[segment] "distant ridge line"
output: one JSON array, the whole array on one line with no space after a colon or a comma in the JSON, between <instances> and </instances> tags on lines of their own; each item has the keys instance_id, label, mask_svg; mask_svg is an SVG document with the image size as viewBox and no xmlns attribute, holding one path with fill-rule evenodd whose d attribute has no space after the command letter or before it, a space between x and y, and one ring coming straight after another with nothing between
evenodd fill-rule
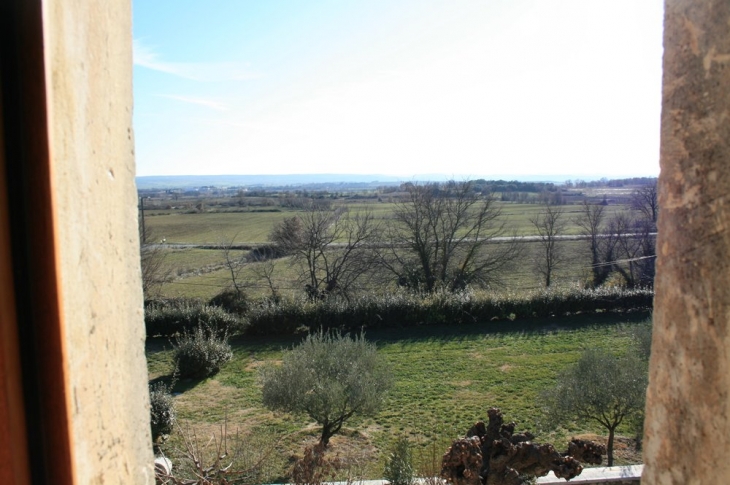
<instances>
[{"instance_id":1,"label":"distant ridge line","mask_svg":"<svg viewBox=\"0 0 730 485\"><path fill-rule=\"evenodd\" d=\"M621 176L615 175L605 176L600 174L588 175L520 175L509 174L487 175L477 175L417 174L410 176L400 176L379 174L266 174L264 175L186 175L140 176L136 177L137 187L141 189L156 189L213 186L294 186L318 184L354 183L380 185L390 185L405 182L421 182L476 179L517 181L526 182L546 182L561 183L567 180L580 180L593 181L603 178L616 179L638 177L634 175Z\"/></svg>"}]
</instances>

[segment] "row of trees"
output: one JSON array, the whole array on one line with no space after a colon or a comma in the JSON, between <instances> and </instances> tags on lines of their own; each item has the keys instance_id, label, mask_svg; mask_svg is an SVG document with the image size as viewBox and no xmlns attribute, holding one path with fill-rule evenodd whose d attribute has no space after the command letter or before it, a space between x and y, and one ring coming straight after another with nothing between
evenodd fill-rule
<instances>
[{"instance_id":1,"label":"row of trees","mask_svg":"<svg viewBox=\"0 0 730 485\"><path fill-rule=\"evenodd\" d=\"M269 261L255 266L259 280L267 283L273 295L277 296L272 257L289 254L297 267L301 287L312 301L333 297L350 298L360 287L393 283L417 291L432 292L438 289L456 291L469 287L486 287L500 284L504 276L519 257L528 260L546 288L553 284L556 276L570 262L561 239L569 222L576 224L585 238L593 286L601 286L614 274L619 274L627 286L652 286L654 272L654 235L658 210L655 184L636 190L632 198L632 211L609 215L605 205L582 203L577 216L568 217L563 206L546 201L539 213L529 220L537 233L532 238L538 250L525 254L525 245L509 231L494 195L475 192L472 181L443 184L406 185L407 196L395 203L394 213L383 223L367 211L352 214L345 208L314 200L307 202L297 216L287 218L275 226L270 235L271 247L259 251L255 259ZM163 280L160 245L147 233L142 242L142 266L145 295L152 296ZM246 287L240 273L252 256L243 256L229 244L224 246L225 264L229 271L234 292L241 295Z\"/></svg>"},{"instance_id":2,"label":"row of trees","mask_svg":"<svg viewBox=\"0 0 730 485\"><path fill-rule=\"evenodd\" d=\"M471 285L485 286L496 282L500 274L520 253L516 238L506 237L500 245L486 245L507 234L501 211L492 195L483 196L474 192L469 182L443 185L409 185L407 199L398 203L390 220L384 224L378 223L371 212L364 211L353 216L345 209L329 210L312 204L298 216L285 219L272 230L270 239L275 246L291 256L299 266L303 286L311 299L319 299L335 295L349 298L356 286L370 278L395 281L401 286L427 292L442 288L454 291Z\"/></svg>"},{"instance_id":3,"label":"row of trees","mask_svg":"<svg viewBox=\"0 0 730 485\"><path fill-rule=\"evenodd\" d=\"M648 287L653 286L655 267L655 237L658 208L656 184L641 187L635 191L631 199L632 212L620 212L608 217L605 205L584 203L580 207L579 215L572 220L581 229L581 233L586 239L590 257L592 280L593 286L600 286L606 282L612 274L618 273L629 287L643 286ZM567 263L567 258L559 241L568 222L562 207L546 204L541 212L530 220L538 235L540 249L534 256L533 265L537 273L541 276L546 287L550 286L555 272Z\"/></svg>"},{"instance_id":4,"label":"row of trees","mask_svg":"<svg viewBox=\"0 0 730 485\"><path fill-rule=\"evenodd\" d=\"M349 298L360 285L397 281L398 285L419 291L430 292L440 289L455 291L469 287L486 287L500 283L506 272L519 257L530 258L534 269L546 287L551 286L558 271L564 268L568 260L563 248L562 237L569 220L561 206L545 203L540 213L529 220L538 235L534 237L539 250L525 256L522 241L508 230L499 205L492 194L483 195L475 192L470 182L444 184L407 185L407 198L396 203L392 216L384 223L378 222L370 211L361 212L353 216L343 207L335 209L311 203L299 215L285 219L273 228L270 239L279 253L291 255L298 267L302 286L312 300L336 296ZM593 285L600 286L614 273L620 274L627 286L651 286L654 274L654 235L657 210L655 186L635 193L635 211L618 213L609 217L605 206L584 203L572 221L580 227L589 253Z\"/></svg>"}]
</instances>

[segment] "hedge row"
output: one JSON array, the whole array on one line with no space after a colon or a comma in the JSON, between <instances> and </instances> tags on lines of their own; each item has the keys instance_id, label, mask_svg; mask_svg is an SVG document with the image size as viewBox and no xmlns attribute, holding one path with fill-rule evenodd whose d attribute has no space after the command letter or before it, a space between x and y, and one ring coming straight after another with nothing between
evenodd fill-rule
<instances>
[{"instance_id":1,"label":"hedge row","mask_svg":"<svg viewBox=\"0 0 730 485\"><path fill-rule=\"evenodd\" d=\"M145 320L147 337L169 337L194 332L196 328L201 327L209 329L220 335L227 334L244 333L247 322L245 317L232 314L217 306L211 306L195 300L174 300L149 303L145 309Z\"/></svg>"},{"instance_id":2,"label":"hedge row","mask_svg":"<svg viewBox=\"0 0 730 485\"><path fill-rule=\"evenodd\" d=\"M147 336L170 336L192 330L200 324L229 333L260 335L289 334L313 330L334 328L350 331L390 327L443 324L459 324L511 319L558 316L580 313L615 312L652 309L653 291L649 289L612 288L541 290L528 293L498 295L482 292L439 293L423 296L405 292L397 292L383 296L368 295L349 302L337 301L310 302L294 299L248 301L245 312L235 315L219 307L193 302L180 302L148 305L146 313Z\"/></svg>"},{"instance_id":3,"label":"hedge row","mask_svg":"<svg viewBox=\"0 0 730 485\"><path fill-rule=\"evenodd\" d=\"M278 303L262 302L250 306L247 316L248 321L247 334L289 334L308 330L336 328L351 331L367 328L444 324L460 324L509 319L556 316L580 313L610 312L652 309L653 291L648 289L601 288L545 291L536 291L528 294L495 296L484 293L440 293L423 297L404 292L383 296L366 296L350 302L337 301L313 302L284 300Z\"/></svg>"}]
</instances>

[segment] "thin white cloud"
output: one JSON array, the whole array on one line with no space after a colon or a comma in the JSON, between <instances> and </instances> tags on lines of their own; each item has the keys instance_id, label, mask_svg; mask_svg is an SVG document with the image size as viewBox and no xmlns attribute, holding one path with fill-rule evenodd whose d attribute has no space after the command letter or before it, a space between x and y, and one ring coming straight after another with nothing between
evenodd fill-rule
<instances>
[{"instance_id":1,"label":"thin white cloud","mask_svg":"<svg viewBox=\"0 0 730 485\"><path fill-rule=\"evenodd\" d=\"M198 98L186 96L174 95L160 94L156 96L172 99L183 102L202 106L216 110L221 111L225 111L229 110L229 106L222 102L215 100L203 98Z\"/></svg>"},{"instance_id":2,"label":"thin white cloud","mask_svg":"<svg viewBox=\"0 0 730 485\"><path fill-rule=\"evenodd\" d=\"M204 82L249 80L261 77L260 73L251 68L250 64L237 62L170 62L162 60L155 51L138 39L133 40L133 57L135 65L189 79Z\"/></svg>"}]
</instances>

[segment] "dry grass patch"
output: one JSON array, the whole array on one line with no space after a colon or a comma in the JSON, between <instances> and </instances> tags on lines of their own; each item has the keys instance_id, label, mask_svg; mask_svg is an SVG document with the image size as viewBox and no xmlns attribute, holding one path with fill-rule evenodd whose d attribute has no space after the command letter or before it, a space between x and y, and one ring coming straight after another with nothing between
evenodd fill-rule
<instances>
[{"instance_id":1,"label":"dry grass patch","mask_svg":"<svg viewBox=\"0 0 730 485\"><path fill-rule=\"evenodd\" d=\"M207 426L213 423L221 423L227 419L229 423L242 429L247 430L265 423L270 419L270 413L258 407L245 406L240 403L240 391L237 387L223 385L218 380L209 380L176 396L175 403L178 412L196 425ZM210 403L210 406L206 406L202 403Z\"/></svg>"},{"instance_id":2,"label":"dry grass patch","mask_svg":"<svg viewBox=\"0 0 730 485\"><path fill-rule=\"evenodd\" d=\"M270 360L254 360L249 363L244 367L245 371L250 372L258 372L259 368L267 364L280 365L283 361L280 359L274 359Z\"/></svg>"},{"instance_id":3,"label":"dry grass patch","mask_svg":"<svg viewBox=\"0 0 730 485\"><path fill-rule=\"evenodd\" d=\"M616 436L614 443L614 454L615 466L630 464L642 463L643 459L641 450L637 450L635 438L623 436ZM588 433L572 436L576 438L593 441L601 444L607 446L608 437L603 435ZM605 463L600 466L606 466Z\"/></svg>"},{"instance_id":4,"label":"dry grass patch","mask_svg":"<svg viewBox=\"0 0 730 485\"><path fill-rule=\"evenodd\" d=\"M499 367L499 370L505 373L509 373L513 368L514 366L510 364L503 364L503 365Z\"/></svg>"},{"instance_id":5,"label":"dry grass patch","mask_svg":"<svg viewBox=\"0 0 730 485\"><path fill-rule=\"evenodd\" d=\"M361 480L378 472L378 467L373 465L380 462L380 451L371 441L367 434L349 429L343 429L340 433L333 436L327 449L326 456L337 463L336 480L349 481L356 481ZM289 455L287 462L293 463L301 459L305 448L316 445L320 439L313 436L300 436L300 439L292 438L297 444L295 450Z\"/></svg>"},{"instance_id":6,"label":"dry grass patch","mask_svg":"<svg viewBox=\"0 0 730 485\"><path fill-rule=\"evenodd\" d=\"M460 389L454 392L452 397L452 401L479 402L490 402L491 398L489 393L481 392L476 390L470 389Z\"/></svg>"}]
</instances>

